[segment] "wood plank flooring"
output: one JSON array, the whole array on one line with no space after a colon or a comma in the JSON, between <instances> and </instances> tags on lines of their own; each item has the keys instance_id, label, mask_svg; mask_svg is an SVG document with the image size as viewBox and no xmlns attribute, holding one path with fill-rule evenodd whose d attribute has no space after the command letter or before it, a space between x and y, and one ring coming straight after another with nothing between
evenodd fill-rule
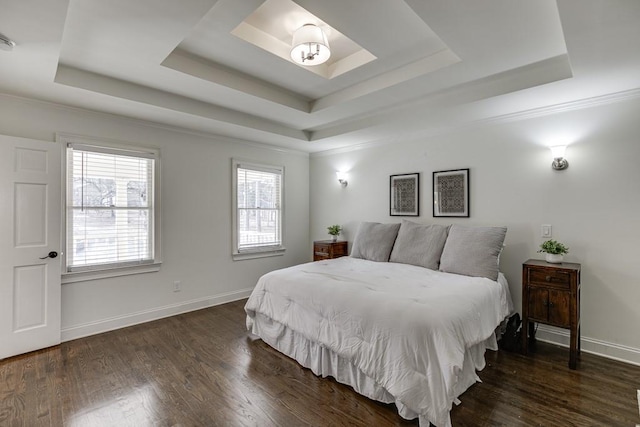
<instances>
[{"instance_id":1,"label":"wood plank flooring","mask_svg":"<svg viewBox=\"0 0 640 427\"><path fill-rule=\"evenodd\" d=\"M260 341L251 339L245 329L244 300L61 344L56 347L0 361L0 426L376 426L417 426L417 421L406 421L399 417L394 406L373 402L331 379L321 379ZM461 396L462 404L452 409L452 421L455 426L631 426L640 423L635 390L640 387L640 368L583 353L576 371L567 369L568 350L539 342L537 352L527 357L512 353L487 352L487 367L479 374L483 381L473 386Z\"/></svg>"}]
</instances>

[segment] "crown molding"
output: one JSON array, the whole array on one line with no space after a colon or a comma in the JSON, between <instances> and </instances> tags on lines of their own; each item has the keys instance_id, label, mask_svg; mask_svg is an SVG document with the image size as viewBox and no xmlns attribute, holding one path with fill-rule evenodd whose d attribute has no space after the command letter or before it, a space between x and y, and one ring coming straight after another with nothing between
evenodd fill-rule
<instances>
[{"instance_id":1,"label":"crown molding","mask_svg":"<svg viewBox=\"0 0 640 427\"><path fill-rule=\"evenodd\" d=\"M265 143L246 140L227 136L210 132L195 130L183 127L145 120L107 112L98 111L86 108L73 106L45 100L21 96L4 92L0 92L0 98L4 97L11 98L24 103L38 105L85 114L92 115L98 117L108 117L135 125L140 126L194 136L203 138L214 139L216 143L239 144L256 148L308 157L309 153L304 150L299 150ZM58 129L56 133L73 134L73 132L66 132Z\"/></svg>"},{"instance_id":2,"label":"crown molding","mask_svg":"<svg viewBox=\"0 0 640 427\"><path fill-rule=\"evenodd\" d=\"M543 107L538 107L513 113L509 113L447 126L433 131L426 130L422 132L415 132L422 137L430 137L447 134L466 128L490 124L499 124L520 121L572 111L607 105L638 99L640 99L640 88L634 88L628 90L561 103ZM397 138L371 141L348 146L313 152L309 155L312 157L320 157L351 152L397 143Z\"/></svg>"},{"instance_id":3,"label":"crown molding","mask_svg":"<svg viewBox=\"0 0 640 427\"><path fill-rule=\"evenodd\" d=\"M477 124L494 123L506 123L530 119L554 114L585 109L600 106L623 102L640 98L640 88L633 89L571 101L563 103L516 112L478 120L468 123L473 125Z\"/></svg>"}]
</instances>

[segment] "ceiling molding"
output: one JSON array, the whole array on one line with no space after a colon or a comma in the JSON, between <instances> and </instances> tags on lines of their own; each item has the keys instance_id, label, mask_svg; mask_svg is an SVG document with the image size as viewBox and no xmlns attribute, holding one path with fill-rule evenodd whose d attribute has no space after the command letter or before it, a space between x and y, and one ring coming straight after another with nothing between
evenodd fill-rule
<instances>
[{"instance_id":1,"label":"ceiling molding","mask_svg":"<svg viewBox=\"0 0 640 427\"><path fill-rule=\"evenodd\" d=\"M309 136L305 131L293 129L289 127L245 113L218 106L201 101L117 79L67 66L60 64L58 68L54 81L60 84L78 88L131 101L175 111L176 113L193 115L220 122L226 125L237 126L301 141L309 141Z\"/></svg>"},{"instance_id":2,"label":"ceiling molding","mask_svg":"<svg viewBox=\"0 0 640 427\"><path fill-rule=\"evenodd\" d=\"M553 105L525 110L519 112L500 115L482 119L469 121L465 123L447 126L438 130L426 129L420 133L420 137L432 137L447 134L472 127L480 126L490 124L502 124L509 123L562 113L618 103L633 100L640 99L640 88L631 89L610 94L601 95ZM399 142L396 138L388 138L390 139L379 140L326 150L313 152L309 155L312 157L321 157L358 151Z\"/></svg>"},{"instance_id":3,"label":"ceiling molding","mask_svg":"<svg viewBox=\"0 0 640 427\"><path fill-rule=\"evenodd\" d=\"M461 61L460 58L448 49L444 49L427 57L361 82L311 102L311 110L314 112L350 101L361 97L408 81L418 77L423 76Z\"/></svg>"},{"instance_id":4,"label":"ceiling molding","mask_svg":"<svg viewBox=\"0 0 640 427\"><path fill-rule=\"evenodd\" d=\"M21 103L39 105L46 107L99 117L108 116L115 120L126 122L136 126L140 126L194 136L209 139L213 139L215 143L241 144L246 146L284 153L297 155L308 157L310 153L305 150L299 150L266 143L251 141L210 132L200 131L189 128L151 121L118 114L95 110L63 104L56 102L27 97L8 93L0 93L0 98L8 98ZM73 134L73 132L57 131L55 133L66 134ZM104 139L105 138L93 136L92 138Z\"/></svg>"},{"instance_id":5,"label":"ceiling molding","mask_svg":"<svg viewBox=\"0 0 640 427\"><path fill-rule=\"evenodd\" d=\"M595 96L553 105L549 106L536 108L479 120L470 123L476 123L480 124L489 123L505 123L530 119L555 114L617 103L640 98L640 88L635 88L627 90L609 94Z\"/></svg>"},{"instance_id":6,"label":"ceiling molding","mask_svg":"<svg viewBox=\"0 0 640 427\"><path fill-rule=\"evenodd\" d=\"M361 129L372 129L376 126L380 126L386 121L392 121L404 127L417 126L424 126L424 119L419 118L438 113L449 109L543 85L565 79L570 78L572 73L567 55L559 56L500 73L492 74L486 77L464 83L454 87L434 92L401 104L397 104L370 114L364 114L324 126L311 129L311 141L314 142L355 132Z\"/></svg>"},{"instance_id":7,"label":"ceiling molding","mask_svg":"<svg viewBox=\"0 0 640 427\"><path fill-rule=\"evenodd\" d=\"M165 67L216 84L224 86L237 91L307 113L310 113L310 99L297 94L279 86L273 85L248 75L212 62L177 48L160 64Z\"/></svg>"}]
</instances>

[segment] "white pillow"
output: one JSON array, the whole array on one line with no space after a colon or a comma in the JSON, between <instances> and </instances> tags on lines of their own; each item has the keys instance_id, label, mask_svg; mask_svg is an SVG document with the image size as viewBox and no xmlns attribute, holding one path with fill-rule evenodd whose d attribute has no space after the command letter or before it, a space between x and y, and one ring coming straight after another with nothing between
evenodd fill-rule
<instances>
[{"instance_id":1,"label":"white pillow","mask_svg":"<svg viewBox=\"0 0 640 427\"><path fill-rule=\"evenodd\" d=\"M447 238L440 261L440 271L476 277L485 277L495 281L498 277L498 257L502 249L507 229L506 227L468 227L456 225L452 225Z\"/></svg>"},{"instance_id":2,"label":"white pillow","mask_svg":"<svg viewBox=\"0 0 640 427\"><path fill-rule=\"evenodd\" d=\"M351 257L380 262L385 262L389 261L389 257L401 224L386 224L367 222L362 222L359 228L352 248Z\"/></svg>"},{"instance_id":3,"label":"white pillow","mask_svg":"<svg viewBox=\"0 0 640 427\"><path fill-rule=\"evenodd\" d=\"M400 227L396 240L391 253L389 261L420 266L434 270L438 270L441 256L447 237L449 226L437 225L425 225L403 220Z\"/></svg>"}]
</instances>

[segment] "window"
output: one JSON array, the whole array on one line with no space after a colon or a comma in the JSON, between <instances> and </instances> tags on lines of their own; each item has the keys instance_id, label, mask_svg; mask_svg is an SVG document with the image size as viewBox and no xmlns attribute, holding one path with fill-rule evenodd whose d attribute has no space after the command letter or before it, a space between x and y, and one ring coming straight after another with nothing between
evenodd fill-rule
<instances>
[{"instance_id":1,"label":"window","mask_svg":"<svg viewBox=\"0 0 640 427\"><path fill-rule=\"evenodd\" d=\"M234 212L233 219L234 239L234 259L240 259L279 255L284 254L282 226L283 220L282 202L283 196L283 167L261 165L233 160L233 168Z\"/></svg>"},{"instance_id":2,"label":"window","mask_svg":"<svg viewBox=\"0 0 640 427\"><path fill-rule=\"evenodd\" d=\"M65 265L67 274L87 272L111 272L96 277L104 277L142 271L157 271L148 267L159 264L159 251L157 225L156 181L159 158L157 151L148 149L136 149L79 142L67 142L66 189L66 240ZM78 279L85 280L90 277L79 275ZM67 282L76 280L63 280Z\"/></svg>"}]
</instances>

